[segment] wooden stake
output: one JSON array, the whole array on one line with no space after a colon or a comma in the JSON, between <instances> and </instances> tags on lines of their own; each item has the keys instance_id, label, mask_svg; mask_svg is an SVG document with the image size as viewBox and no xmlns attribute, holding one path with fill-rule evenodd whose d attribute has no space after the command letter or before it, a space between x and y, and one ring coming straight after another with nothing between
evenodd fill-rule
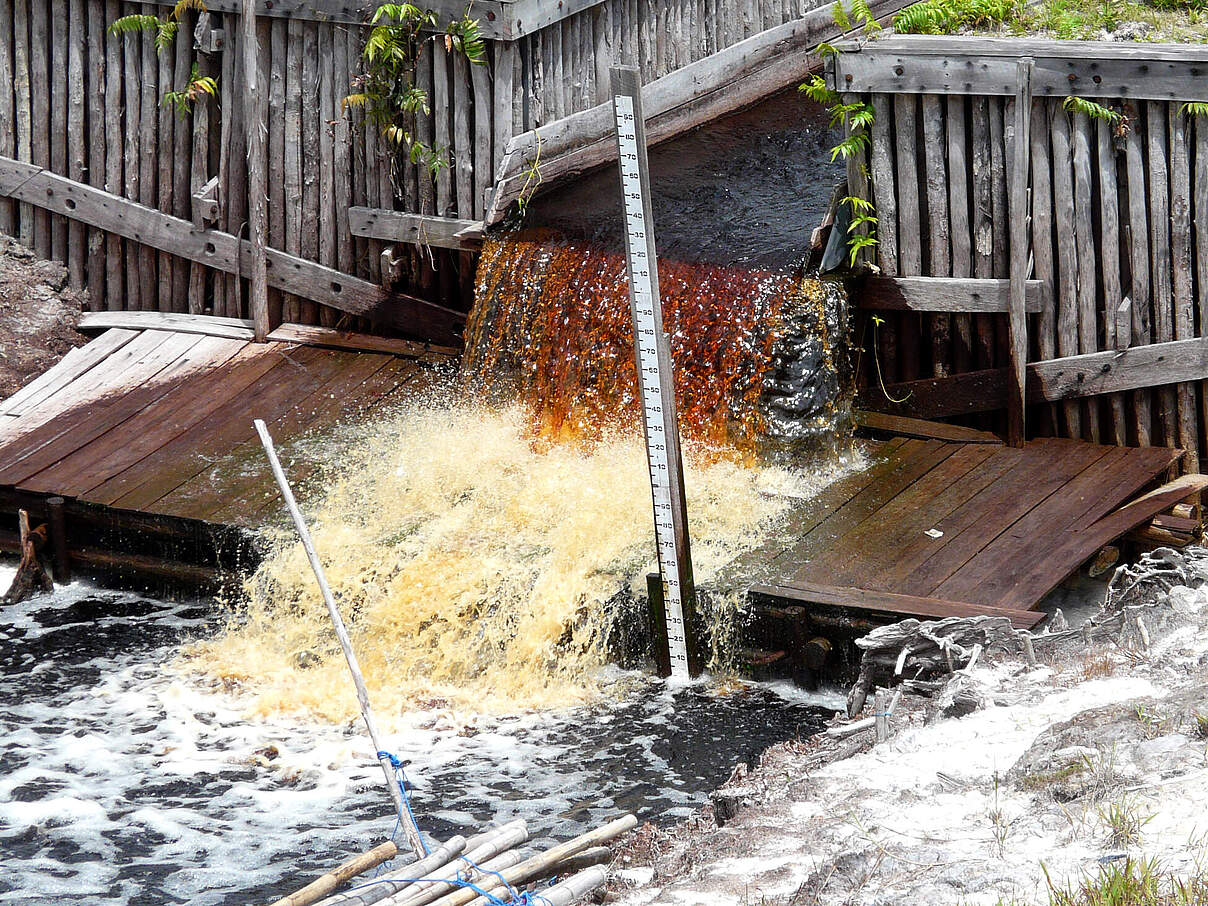
<instances>
[{"instance_id":1,"label":"wooden stake","mask_svg":"<svg viewBox=\"0 0 1208 906\"><path fill-rule=\"evenodd\" d=\"M263 420L255 419L254 425L259 435L284 501L297 530L320 589L335 631L352 675L362 716L381 765L405 835L416 858L424 856L425 850L416 821L402 798L402 793L389 757L382 747L373 717L363 676L345 626L327 581L303 515L300 511L276 453L274 445Z\"/></svg>"},{"instance_id":2,"label":"wooden stake","mask_svg":"<svg viewBox=\"0 0 1208 906\"><path fill-rule=\"evenodd\" d=\"M1019 60L1014 115L1014 155L1010 204L1011 217L1010 298L1009 332L1010 346L1010 379L1008 383L1008 443L1014 447L1022 447L1026 439L1025 405L1026 367L1028 353L1026 303L1026 282L1028 274L1028 194L1032 90L1031 85L1033 61L1030 57Z\"/></svg>"},{"instance_id":3,"label":"wooden stake","mask_svg":"<svg viewBox=\"0 0 1208 906\"><path fill-rule=\"evenodd\" d=\"M342 883L367 871L393 858L398 852L397 846L392 842L387 842L348 860L296 892L274 901L273 906L308 906L327 896Z\"/></svg>"},{"instance_id":4,"label":"wooden stake","mask_svg":"<svg viewBox=\"0 0 1208 906\"><path fill-rule=\"evenodd\" d=\"M265 177L267 162L265 141L264 86L260 84L259 48L254 0L243 0L243 33L245 92L244 96L247 152L248 229L251 248L250 294L249 305L257 342L264 342L273 325L269 322L267 295L266 216L267 192Z\"/></svg>"},{"instance_id":5,"label":"wooden stake","mask_svg":"<svg viewBox=\"0 0 1208 906\"><path fill-rule=\"evenodd\" d=\"M887 741L889 734L889 727L888 712L889 698L888 691L883 688L877 688L874 697L875 736L878 743Z\"/></svg>"}]
</instances>

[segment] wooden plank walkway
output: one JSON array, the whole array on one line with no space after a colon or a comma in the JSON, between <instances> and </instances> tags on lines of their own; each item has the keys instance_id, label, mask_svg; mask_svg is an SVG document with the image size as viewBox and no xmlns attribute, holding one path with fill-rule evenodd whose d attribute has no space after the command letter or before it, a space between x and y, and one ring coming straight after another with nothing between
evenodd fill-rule
<instances>
[{"instance_id":1,"label":"wooden plank walkway","mask_svg":"<svg viewBox=\"0 0 1208 906\"><path fill-rule=\"evenodd\" d=\"M985 444L899 438L872 445L868 467L835 483L794 510L786 533L765 543L734 575L753 577L746 583L754 597L780 604L807 604L823 613L839 608L872 616L936 618L982 614L1007 616L1018 626L1032 626L1044 616L1034 611L1040 600L1108 542L1193 492L1197 477L1120 510L1140 492L1164 478L1181 453L1176 449L1108 447L1064 439L1035 439L1021 449Z\"/></svg>"},{"instance_id":2,"label":"wooden plank walkway","mask_svg":"<svg viewBox=\"0 0 1208 906\"><path fill-rule=\"evenodd\" d=\"M256 344L246 339L162 330L111 329L0 404L0 493L9 501L45 495L63 496L76 503L163 517L254 529L277 518L280 504L252 425L252 418L263 418L277 437L286 461L293 443L385 404L428 371L418 361L389 354L275 342Z\"/></svg>"}]
</instances>

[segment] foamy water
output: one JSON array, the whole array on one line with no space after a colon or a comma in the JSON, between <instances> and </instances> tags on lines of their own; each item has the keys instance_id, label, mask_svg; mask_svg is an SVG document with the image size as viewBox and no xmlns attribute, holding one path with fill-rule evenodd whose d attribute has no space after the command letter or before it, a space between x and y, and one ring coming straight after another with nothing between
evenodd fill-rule
<instances>
[{"instance_id":1,"label":"foamy water","mask_svg":"<svg viewBox=\"0 0 1208 906\"><path fill-rule=\"evenodd\" d=\"M77 586L0 611L0 844L6 853L0 880L0 903L77 902L231 904L268 901L389 836L393 825L388 796L359 722L336 724L248 716L246 696L179 671L180 644L215 627L219 608L209 601L168 602ZM754 688L717 696L706 684L675 691L640 674L611 671L604 678L610 693L594 706L550 713L457 719L448 711L411 711L388 736L388 746L410 763L415 805L424 831L439 836L517 817L527 818L535 840L564 839L627 809L646 819L671 820L700 806L738 761L749 760L773 741L813 732L821 716L816 701L794 693Z\"/></svg>"}]
</instances>

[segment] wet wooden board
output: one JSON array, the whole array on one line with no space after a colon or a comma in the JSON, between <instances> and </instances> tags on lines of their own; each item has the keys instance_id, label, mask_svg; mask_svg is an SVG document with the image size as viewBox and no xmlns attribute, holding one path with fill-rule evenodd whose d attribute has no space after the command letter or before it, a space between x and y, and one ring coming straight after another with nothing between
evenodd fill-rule
<instances>
[{"instance_id":1,"label":"wet wooden board","mask_svg":"<svg viewBox=\"0 0 1208 906\"><path fill-rule=\"evenodd\" d=\"M252 418L265 418L283 449L304 449L307 441L353 417L386 405L408 392L407 386L425 367L415 360L386 353L306 346L291 342L253 343L237 338L162 330L113 329L66 357L55 367L0 406L0 490L20 494L55 495L123 511L256 529L275 518L276 490L255 438Z\"/></svg>"},{"instance_id":2,"label":"wet wooden board","mask_svg":"<svg viewBox=\"0 0 1208 906\"><path fill-rule=\"evenodd\" d=\"M1125 533L1154 503L1128 505L1140 492L1162 482L1181 453L1173 449L1109 447L1062 439L1037 439L1018 449L987 444L899 439L872 450L868 467L824 490L815 501L796 507L776 541L769 541L743 563L749 591L763 598L826 608L844 607L889 618L991 614L1006 615L1019 627L1037 622L1028 615L1042 599L1103 545Z\"/></svg>"}]
</instances>

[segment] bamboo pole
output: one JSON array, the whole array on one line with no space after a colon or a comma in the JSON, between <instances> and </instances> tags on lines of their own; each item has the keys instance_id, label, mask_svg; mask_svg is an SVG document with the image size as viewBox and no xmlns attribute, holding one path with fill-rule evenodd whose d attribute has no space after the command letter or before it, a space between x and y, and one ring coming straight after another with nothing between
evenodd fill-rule
<instances>
[{"instance_id":1,"label":"bamboo pole","mask_svg":"<svg viewBox=\"0 0 1208 906\"><path fill-rule=\"evenodd\" d=\"M417 878L427 877L433 870L437 869L465 851L468 842L463 836L454 836L425 857L375 878L372 883L323 900L318 906L370 906L388 897L414 887Z\"/></svg>"},{"instance_id":2,"label":"bamboo pole","mask_svg":"<svg viewBox=\"0 0 1208 906\"><path fill-rule=\"evenodd\" d=\"M254 425L259 435L284 501L297 530L315 576L352 676L362 716L382 768L407 841L417 858L425 854L425 848L414 818L405 802L389 756L381 744L369 702L368 694L360 667L345 626L326 579L325 574L304 519L291 490L264 421L256 418Z\"/></svg>"},{"instance_id":3,"label":"bamboo pole","mask_svg":"<svg viewBox=\"0 0 1208 906\"><path fill-rule=\"evenodd\" d=\"M394 842L386 842L364 853L354 857L297 891L275 901L271 906L309 906L332 892L340 884L369 870L393 858L399 852Z\"/></svg>"},{"instance_id":4,"label":"bamboo pole","mask_svg":"<svg viewBox=\"0 0 1208 906\"><path fill-rule=\"evenodd\" d=\"M383 903L392 906L423 906L452 892L459 877L463 880L473 882L477 881L486 874L503 871L520 863L522 859L517 855L513 858L509 851L528 840L527 828L523 820L517 820L499 829L497 833L474 849L467 848L467 852L430 873L431 881L423 881L392 896ZM482 870L475 866L484 866Z\"/></svg>"}]
</instances>

